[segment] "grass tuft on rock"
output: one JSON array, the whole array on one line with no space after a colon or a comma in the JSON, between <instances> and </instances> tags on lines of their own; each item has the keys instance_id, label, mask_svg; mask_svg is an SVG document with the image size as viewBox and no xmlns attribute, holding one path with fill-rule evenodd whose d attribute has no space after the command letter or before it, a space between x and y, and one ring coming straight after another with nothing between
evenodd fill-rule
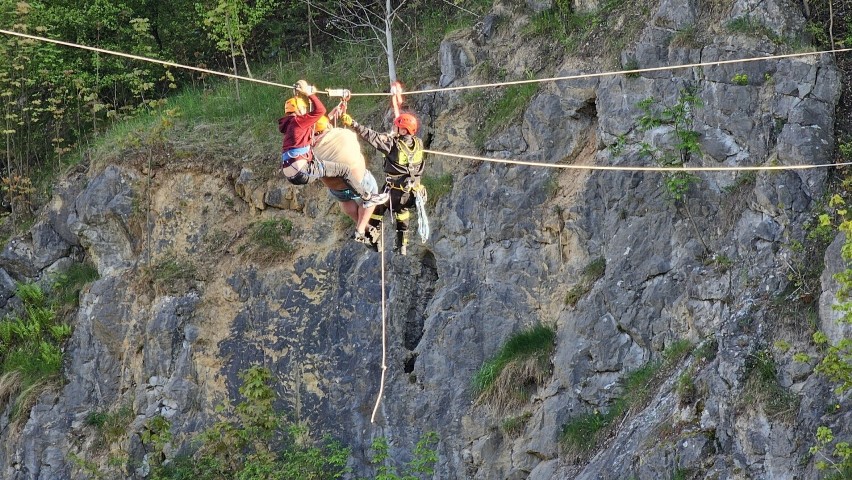
<instances>
[{"instance_id":1,"label":"grass tuft on rock","mask_svg":"<svg viewBox=\"0 0 852 480\"><path fill-rule=\"evenodd\" d=\"M554 328L546 325L537 325L529 329L521 331L511 336L502 347L498 354L483 364L472 379L474 392L478 395L478 403L486 403L501 409L517 406L526 402L532 393L545 379L551 372L550 358L555 348L556 333Z\"/></svg>"}]
</instances>

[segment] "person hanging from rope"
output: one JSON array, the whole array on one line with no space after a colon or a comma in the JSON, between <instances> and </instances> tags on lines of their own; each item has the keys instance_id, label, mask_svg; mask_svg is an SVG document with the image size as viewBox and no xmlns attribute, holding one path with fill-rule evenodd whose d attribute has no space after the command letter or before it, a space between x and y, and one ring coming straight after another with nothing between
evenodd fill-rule
<instances>
[{"instance_id":1,"label":"person hanging from rope","mask_svg":"<svg viewBox=\"0 0 852 480\"><path fill-rule=\"evenodd\" d=\"M329 127L329 121L326 116L322 116L315 125L315 133L312 146L315 159L324 162L333 162L343 164L349 167L356 180L360 178L360 184L363 189L375 195L378 191L378 186L375 178L366 167L366 162L361 150L357 135L353 132L343 128ZM325 177L320 179L329 188L329 194L339 202L342 211L354 221L356 226L356 231L353 238L357 241L377 250L380 234L376 227L367 226L376 205L367 205L353 189L349 188L341 178Z\"/></svg>"},{"instance_id":2,"label":"person hanging from rope","mask_svg":"<svg viewBox=\"0 0 852 480\"><path fill-rule=\"evenodd\" d=\"M425 166L422 140L416 136L419 125L418 119L412 113L402 113L393 121L393 132L386 134L377 132L368 127L359 124L348 114L342 115L341 120L344 126L350 127L361 137L385 156L383 167L386 177L386 188L390 190L391 205L396 227L395 251L401 255L406 255L408 240L407 236L412 209L416 203L416 193L426 189L420 182ZM380 229L383 216L387 207L382 204L375 209L369 224Z\"/></svg>"},{"instance_id":3,"label":"person hanging from rope","mask_svg":"<svg viewBox=\"0 0 852 480\"><path fill-rule=\"evenodd\" d=\"M314 159L310 145L315 124L326 112L326 108L316 95L316 88L310 85L304 80L299 80L295 87L296 95L285 102L285 116L278 120L278 129L283 135L281 168L290 183L297 185L304 185L316 178L339 178L368 205L375 205L387 202L388 194L374 194L363 189L353 176L351 170L348 166L334 162ZM309 109L313 104L313 111Z\"/></svg>"}]
</instances>

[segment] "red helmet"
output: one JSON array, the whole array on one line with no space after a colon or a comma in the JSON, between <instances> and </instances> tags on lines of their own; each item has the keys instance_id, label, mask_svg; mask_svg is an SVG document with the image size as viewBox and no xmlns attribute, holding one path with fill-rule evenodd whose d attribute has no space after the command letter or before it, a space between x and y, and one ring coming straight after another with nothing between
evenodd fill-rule
<instances>
[{"instance_id":1,"label":"red helmet","mask_svg":"<svg viewBox=\"0 0 852 480\"><path fill-rule=\"evenodd\" d=\"M418 127L418 122L417 118L413 115L408 113L404 113L395 118L393 123L396 127L407 130L408 134L413 135L417 133Z\"/></svg>"}]
</instances>

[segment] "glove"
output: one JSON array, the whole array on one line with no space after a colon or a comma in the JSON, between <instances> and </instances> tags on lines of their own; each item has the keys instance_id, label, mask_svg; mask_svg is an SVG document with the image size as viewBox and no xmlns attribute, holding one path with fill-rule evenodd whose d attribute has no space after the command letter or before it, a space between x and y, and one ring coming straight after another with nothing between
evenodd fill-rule
<instances>
[{"instance_id":1,"label":"glove","mask_svg":"<svg viewBox=\"0 0 852 480\"><path fill-rule=\"evenodd\" d=\"M343 125L347 127L352 126L356 123L352 117L347 113L344 113L341 117L341 121Z\"/></svg>"},{"instance_id":2,"label":"glove","mask_svg":"<svg viewBox=\"0 0 852 480\"><path fill-rule=\"evenodd\" d=\"M306 97L316 93L316 87L310 85L304 80L299 80L296 84L294 88L296 93Z\"/></svg>"}]
</instances>

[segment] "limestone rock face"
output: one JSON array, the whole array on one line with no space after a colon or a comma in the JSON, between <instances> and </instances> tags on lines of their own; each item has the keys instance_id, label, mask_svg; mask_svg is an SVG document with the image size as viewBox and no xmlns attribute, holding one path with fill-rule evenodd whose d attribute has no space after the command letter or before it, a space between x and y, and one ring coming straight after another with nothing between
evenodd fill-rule
<instances>
[{"instance_id":1,"label":"limestone rock face","mask_svg":"<svg viewBox=\"0 0 852 480\"><path fill-rule=\"evenodd\" d=\"M432 237L424 244L413 234L408 257L386 253L383 283L380 256L349 240L351 228L319 183L295 187L278 178L267 180L247 167L226 176L173 162L153 175L115 164L63 184L27 236L10 240L0 255L0 306L8 312L16 308L15 281L45 280L65 262L84 256L94 261L101 276L82 293L60 387L42 394L24 420L14 424L7 406L0 416L0 477L15 480L81 478L82 470L71 458L87 458L105 468L108 461L86 419L93 413L129 408L128 437L119 445L139 468L127 476L144 478L147 451L137 434L157 414L171 421L173 437L167 455L187 450L192 437L216 419L215 407L236 400L240 371L259 363L274 372L280 401L295 418L354 447L351 465L357 477L370 476L368 445L380 435L389 439L392 458L405 462L424 432L437 431L440 441L434 479L660 479L688 471L692 478L816 478L808 451L817 425L830 426L840 438L849 438L852 416L830 413L830 401L848 413L849 398L836 398L812 364L793 361L794 351L814 353L805 324L812 321L835 342L852 334L834 309L839 286L832 275L845 268L839 253L845 239L839 236L815 262L826 265L819 281L799 281L805 267L794 246L807 240L805 227L828 188L828 169L759 172L699 172L680 200L671 198L671 178L660 172L548 168L428 157L428 175L451 174L453 186L429 211ZM418 100L434 150L471 152L476 142L489 157L571 166L656 167L643 148L678 149L671 124L639 129L643 99L674 108L689 93L699 100L689 113L689 129L697 132L701 152L686 159L687 167L830 164L841 75L830 57L804 57L542 83L517 115L487 132L478 131L481 112L454 90ZM783 53L776 44L758 36L734 35L717 27L742 15L758 18L778 36L793 36L804 27L802 12L785 0L736 1L721 12L699 2L662 1L648 12L650 20L619 55L644 67L718 61ZM484 84L483 72L498 61L516 79L545 59L560 58L548 71L561 77L606 69L571 58L534 55L542 45L519 44L519 31L534 10L550 9L552 2L531 1L518 8L500 1L480 26L445 39L440 52L441 78L423 80L445 86ZM550 373L521 404L502 409L478 400L470 380L514 333L541 323L554 327L557 337ZM609 411L626 394L625 375L661 361L684 341L696 348L678 358L590 452L572 452L561 439L565 425L585 415ZM771 356L780 388L796 400L775 411L754 392L755 359ZM290 253L259 251L258 225L288 221ZM673 41L677 31L714 15L700 45ZM382 329L387 333L386 385L375 424L370 422L382 375ZM179 265L179 278L167 283L157 277L155 266ZM577 9L594 9L602 2L576 1ZM394 233L391 224L384 227L387 243ZM777 347L780 339L791 345L789 353Z\"/></svg>"}]
</instances>

